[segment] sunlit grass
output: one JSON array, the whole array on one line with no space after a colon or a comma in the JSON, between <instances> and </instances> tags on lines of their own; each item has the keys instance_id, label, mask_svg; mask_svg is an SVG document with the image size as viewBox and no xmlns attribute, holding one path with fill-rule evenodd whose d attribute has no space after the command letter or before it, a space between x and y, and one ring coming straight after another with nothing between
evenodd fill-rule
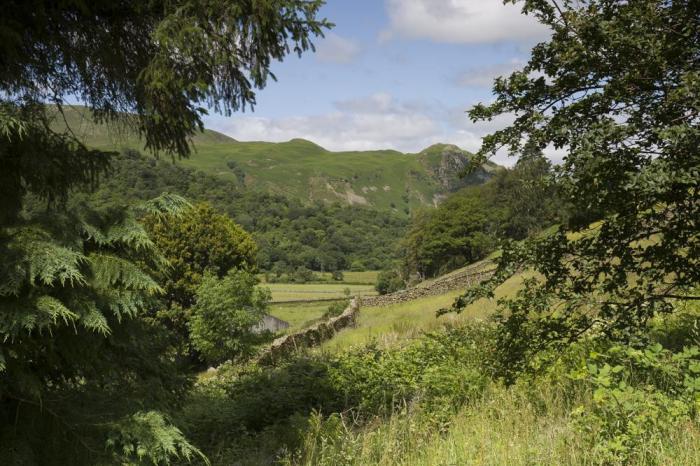
<instances>
[{"instance_id":1,"label":"sunlit grass","mask_svg":"<svg viewBox=\"0 0 700 466\"><path fill-rule=\"evenodd\" d=\"M261 286L271 289L273 303L274 302L307 301L321 300L340 299L355 296L366 296L377 295L376 291L372 285L357 285L338 283L314 283L298 284L276 283L269 283Z\"/></svg>"},{"instance_id":2,"label":"sunlit grass","mask_svg":"<svg viewBox=\"0 0 700 466\"><path fill-rule=\"evenodd\" d=\"M450 313L437 318L435 312L442 308L449 307L457 296L461 294L464 290L456 290L442 295L425 297L404 303L381 307L361 307L356 327L345 329L321 346L322 351L333 352L377 340L381 343L390 343L397 340L415 337L426 331L436 329L448 322L454 322L467 319L482 319L492 314L496 307L496 300L501 297L514 295L521 283L524 275L522 274L508 280L496 290L496 299L492 300L483 299L465 308L463 312L459 314Z\"/></svg>"},{"instance_id":3,"label":"sunlit grass","mask_svg":"<svg viewBox=\"0 0 700 466\"><path fill-rule=\"evenodd\" d=\"M340 301L325 301L321 302L305 302L276 304L272 304L269 309L270 314L289 323L290 327L283 333L290 333L301 329L316 321L321 318L331 305L335 304Z\"/></svg>"},{"instance_id":4,"label":"sunlit grass","mask_svg":"<svg viewBox=\"0 0 700 466\"><path fill-rule=\"evenodd\" d=\"M505 388L494 385L483 394L482 398L467 406L451 417L446 430L439 431L426 425L426 417L419 411L405 410L385 420L353 430L351 419L344 419L346 426L340 442L327 444L316 449L315 454L295 464L309 465L333 465L341 458L346 465L414 466L460 465L486 465L490 466L513 465L584 465L605 464L588 445L572 422L572 396L586 398L586 394L563 394L556 386L542 384L535 387L519 387ZM640 453L640 461L633 464L691 466L700 464L700 431L694 423L685 423L670 432L669 436L645 445Z\"/></svg>"}]
</instances>

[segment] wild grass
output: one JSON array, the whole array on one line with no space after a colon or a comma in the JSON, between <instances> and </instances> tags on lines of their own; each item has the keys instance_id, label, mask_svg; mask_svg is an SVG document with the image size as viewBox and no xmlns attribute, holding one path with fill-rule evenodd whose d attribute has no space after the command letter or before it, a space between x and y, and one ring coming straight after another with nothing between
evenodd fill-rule
<instances>
[{"instance_id":1,"label":"wild grass","mask_svg":"<svg viewBox=\"0 0 700 466\"><path fill-rule=\"evenodd\" d=\"M295 458L288 458L288 464L327 466L336 464L353 465L405 466L510 465L524 466L547 465L587 465L606 464L597 456L575 428L571 418L572 394L562 392L558 387L544 384L533 387L518 386L506 388L494 384L485 392L480 400L461 409L440 428L430 427L431 418L420 410L409 406L387 419L381 419L359 428L353 425L352 419L345 417L335 424L312 417L300 455ZM685 423L665 437L649 443L634 464L644 465L697 466L700 462L700 431L694 423ZM579 393L574 396L583 400L590 395Z\"/></svg>"},{"instance_id":2,"label":"wild grass","mask_svg":"<svg viewBox=\"0 0 700 466\"><path fill-rule=\"evenodd\" d=\"M289 323L290 327L283 333L290 333L306 327L321 318L330 306L341 301L305 302L272 304L269 309L270 314Z\"/></svg>"},{"instance_id":3,"label":"wild grass","mask_svg":"<svg viewBox=\"0 0 700 466\"><path fill-rule=\"evenodd\" d=\"M425 297L404 303L381 307L361 307L356 327L342 330L332 339L324 343L321 347L321 351L334 352L365 344L371 341L388 344L403 339L416 337L427 331L433 330L442 326L446 323L452 323L474 319L483 319L492 314L496 307L496 300L501 297L514 295L521 283L524 275L520 274L508 280L496 290L496 299L492 300L483 299L469 306L460 314L447 314L437 318L435 313L440 309L450 306L462 290L457 290L441 295Z\"/></svg>"}]
</instances>

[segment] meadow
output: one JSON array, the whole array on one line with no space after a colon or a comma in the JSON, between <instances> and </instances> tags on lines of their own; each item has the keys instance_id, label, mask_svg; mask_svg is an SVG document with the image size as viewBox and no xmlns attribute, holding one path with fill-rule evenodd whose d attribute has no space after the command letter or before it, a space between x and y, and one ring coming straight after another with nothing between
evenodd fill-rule
<instances>
[{"instance_id":1,"label":"meadow","mask_svg":"<svg viewBox=\"0 0 700 466\"><path fill-rule=\"evenodd\" d=\"M328 310L330 306L343 301L342 299L337 301L296 302L288 303L272 303L269 308L269 314L290 323L290 327L281 333L290 333L306 327L320 320Z\"/></svg>"},{"instance_id":2,"label":"meadow","mask_svg":"<svg viewBox=\"0 0 700 466\"><path fill-rule=\"evenodd\" d=\"M320 351L333 353L374 342L386 345L399 341L418 337L424 333L438 329L447 324L453 324L466 321L481 320L488 318L495 310L497 299L515 294L526 274L521 274L508 280L496 290L496 299L492 300L483 299L470 305L460 314L446 314L436 319L436 311L450 306L462 291L456 290L441 295L425 297L408 302L380 307L361 307L356 327L342 330L332 339L324 343Z\"/></svg>"},{"instance_id":3,"label":"meadow","mask_svg":"<svg viewBox=\"0 0 700 466\"><path fill-rule=\"evenodd\" d=\"M324 300L328 301L332 300L341 299L353 296L372 296L378 294L372 285L358 285L339 283L305 283L301 284L289 283L268 283L261 286L269 288L272 294L272 302L276 303L300 301L315 301Z\"/></svg>"}]
</instances>

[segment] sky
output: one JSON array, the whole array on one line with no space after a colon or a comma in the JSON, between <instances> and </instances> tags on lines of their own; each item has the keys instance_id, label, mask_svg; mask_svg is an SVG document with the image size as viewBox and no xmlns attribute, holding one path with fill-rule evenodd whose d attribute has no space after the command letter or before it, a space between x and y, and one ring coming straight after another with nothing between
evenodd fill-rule
<instances>
[{"instance_id":1,"label":"sky","mask_svg":"<svg viewBox=\"0 0 700 466\"><path fill-rule=\"evenodd\" d=\"M308 139L330 150L395 149L404 152L417 152L435 143L452 143L470 151L479 150L482 136L507 124L509 118L503 117L491 122L472 123L465 112L474 104L493 100L491 89L494 78L523 66L533 45L549 36L547 30L532 18L521 14L519 5L503 5L502 0L329 0L320 13L336 26L315 41L316 53L307 52L301 58L291 55L271 67L278 79L257 92L257 104L254 111L238 112L229 117L213 114L206 118L205 125L241 141L285 141L295 138ZM515 160L499 153L493 161L509 165Z\"/></svg>"}]
</instances>

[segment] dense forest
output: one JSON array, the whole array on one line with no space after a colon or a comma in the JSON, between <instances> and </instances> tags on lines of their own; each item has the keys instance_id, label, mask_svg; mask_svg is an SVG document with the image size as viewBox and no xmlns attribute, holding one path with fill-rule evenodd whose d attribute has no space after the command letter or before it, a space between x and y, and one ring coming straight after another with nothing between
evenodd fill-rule
<instances>
[{"instance_id":1,"label":"dense forest","mask_svg":"<svg viewBox=\"0 0 700 466\"><path fill-rule=\"evenodd\" d=\"M348 206L338 202L331 204L319 202L308 204L284 196L243 189L218 177L175 164L168 160L156 160L133 151L125 151L112 159L112 174L101 183L98 191L88 196L91 201L100 205L119 203L124 205L153 198L164 192L176 193L193 202L206 202L222 213L227 215L253 235L259 246L257 261L260 268L277 276L292 274L300 268L316 271L359 270L372 270L388 268L396 253L395 239L404 236L407 221L404 216L361 206Z\"/></svg>"},{"instance_id":2,"label":"dense forest","mask_svg":"<svg viewBox=\"0 0 700 466\"><path fill-rule=\"evenodd\" d=\"M489 166L487 160L506 150L516 161L511 169L489 171L483 184L466 183L435 207L416 212L301 201L258 191L171 162L194 156L192 142L209 110L229 115L257 104L256 96L273 77L272 62L312 52L334 24L321 16L322 0L34 2L29 15L23 2L6 2L0 22L0 336L0 464L17 465L233 465L443 465L447 464L700 465L700 32L700 2L689 0L618 0L560 1L525 0L517 5L549 31L518 69L494 81L492 98L467 112L474 124L508 116L510 123L489 133L466 166L439 166L452 181ZM68 126L58 130L51 120L75 99L87 106L95 125L125 127L142 142L144 155L132 150L119 153L85 144ZM354 293L342 275L383 268L379 278L367 273L383 296ZM339 283L259 283L313 278L312 270ZM280 311L297 327L264 327ZM322 299L286 301L293 288ZM566 154L556 166L543 157L551 147ZM227 166L231 180L245 178L245 171L236 162Z\"/></svg>"}]
</instances>

